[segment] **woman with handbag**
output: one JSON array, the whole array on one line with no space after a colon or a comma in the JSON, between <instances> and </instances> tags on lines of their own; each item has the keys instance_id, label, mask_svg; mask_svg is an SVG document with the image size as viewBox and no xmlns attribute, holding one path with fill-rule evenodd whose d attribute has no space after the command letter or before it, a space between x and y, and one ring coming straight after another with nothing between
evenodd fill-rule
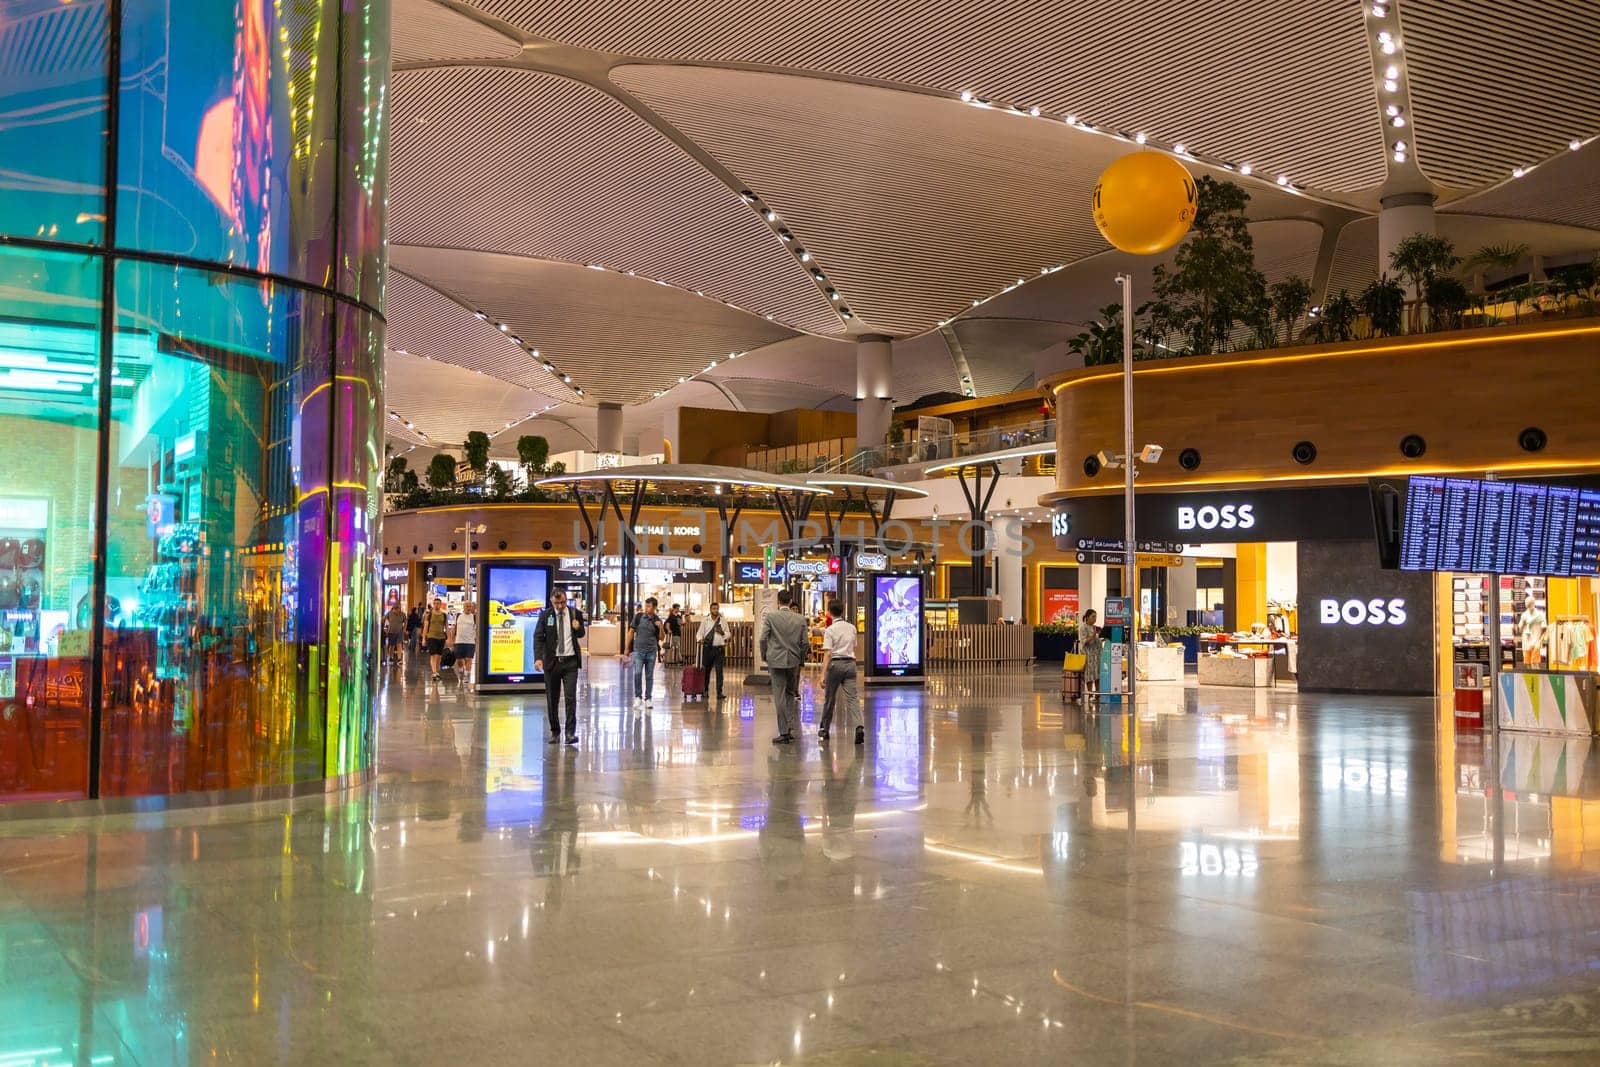
<instances>
[{"instance_id":1,"label":"woman with handbag","mask_svg":"<svg viewBox=\"0 0 1600 1067\"><path fill-rule=\"evenodd\" d=\"M1083 669L1085 680L1085 692L1098 693L1099 667L1103 644L1101 630L1097 625L1098 613L1092 608L1084 611L1078 630L1078 650L1083 654L1085 662Z\"/></svg>"}]
</instances>

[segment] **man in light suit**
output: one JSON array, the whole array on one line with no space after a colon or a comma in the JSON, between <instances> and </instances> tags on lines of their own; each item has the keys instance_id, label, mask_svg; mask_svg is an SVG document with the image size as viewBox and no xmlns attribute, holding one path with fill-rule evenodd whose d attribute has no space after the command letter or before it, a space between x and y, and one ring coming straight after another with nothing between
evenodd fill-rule
<instances>
[{"instance_id":1,"label":"man in light suit","mask_svg":"<svg viewBox=\"0 0 1600 1067\"><path fill-rule=\"evenodd\" d=\"M535 669L545 673L550 745L558 743L562 736L561 707L563 695L566 703L565 724L566 742L570 747L578 744L576 697L577 675L582 665L580 641L587 632L583 615L576 607L568 607L564 592L556 591L551 596L549 606L540 614L535 627Z\"/></svg>"},{"instance_id":2,"label":"man in light suit","mask_svg":"<svg viewBox=\"0 0 1600 1067\"><path fill-rule=\"evenodd\" d=\"M777 594L777 608L763 614L758 640L762 656L769 669L779 731L772 743L785 745L794 743L799 726L798 703L796 696L798 674L809 653L809 630L806 618L788 609L791 599L791 591L784 589Z\"/></svg>"}]
</instances>

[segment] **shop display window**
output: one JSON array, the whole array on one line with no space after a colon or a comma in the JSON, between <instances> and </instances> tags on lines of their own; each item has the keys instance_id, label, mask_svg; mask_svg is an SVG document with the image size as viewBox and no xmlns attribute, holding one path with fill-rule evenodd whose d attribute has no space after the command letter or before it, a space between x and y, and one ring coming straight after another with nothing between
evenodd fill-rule
<instances>
[{"instance_id":1,"label":"shop display window","mask_svg":"<svg viewBox=\"0 0 1600 1067\"><path fill-rule=\"evenodd\" d=\"M41 3L36 0L0 0L0 116L0 169L6 173L0 200L0 234L88 245L103 243L106 216L104 179L107 114L106 26L108 5L104 2Z\"/></svg>"},{"instance_id":2,"label":"shop display window","mask_svg":"<svg viewBox=\"0 0 1600 1067\"><path fill-rule=\"evenodd\" d=\"M377 632L376 620L367 619L376 601L376 557L383 551L376 535L380 524L382 459L375 451L382 437L379 404L382 359L381 334L374 331L370 314L343 303L338 310L338 336L332 393L334 399L333 472L331 487L332 527L327 573L329 613L328 740L324 773L332 777L354 771L371 733L371 694L376 688L376 645L366 637ZM452 602L453 613L460 611L460 603Z\"/></svg>"},{"instance_id":3,"label":"shop display window","mask_svg":"<svg viewBox=\"0 0 1600 1067\"><path fill-rule=\"evenodd\" d=\"M228 264L326 286L332 283L336 152L339 139L339 0L306 0L290 5L261 0L167 0L122 4L116 246Z\"/></svg>"},{"instance_id":4,"label":"shop display window","mask_svg":"<svg viewBox=\"0 0 1600 1067\"><path fill-rule=\"evenodd\" d=\"M34 251L0 245L0 460L6 473L0 493L0 801L81 798L87 794L93 561L99 430L101 273L97 257ZM125 383L114 379L113 396L128 393Z\"/></svg>"},{"instance_id":5,"label":"shop display window","mask_svg":"<svg viewBox=\"0 0 1600 1067\"><path fill-rule=\"evenodd\" d=\"M317 660L323 643L331 321L324 297L186 267L124 261L115 268L116 314L107 545L106 652L103 663L101 792L105 796L158 794L286 783L322 775L325 674Z\"/></svg>"},{"instance_id":6,"label":"shop display window","mask_svg":"<svg viewBox=\"0 0 1600 1067\"><path fill-rule=\"evenodd\" d=\"M381 311L383 307L384 268L386 263L384 194L387 187L387 114L391 19L391 0L363 0L348 4L343 33L342 75L343 99L341 175L339 214L342 234L336 284L340 292Z\"/></svg>"}]
</instances>

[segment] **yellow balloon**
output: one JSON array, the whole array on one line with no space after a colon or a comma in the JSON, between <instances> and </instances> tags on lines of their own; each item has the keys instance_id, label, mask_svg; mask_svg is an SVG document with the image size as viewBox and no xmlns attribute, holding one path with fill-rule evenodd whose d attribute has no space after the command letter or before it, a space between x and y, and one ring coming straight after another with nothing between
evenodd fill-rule
<instances>
[{"instance_id":1,"label":"yellow balloon","mask_svg":"<svg viewBox=\"0 0 1600 1067\"><path fill-rule=\"evenodd\" d=\"M1159 152L1147 151L1126 155L1105 168L1093 193L1093 215L1095 223L1108 242L1120 250L1136 254L1154 254L1166 251L1182 240L1195 218L1198 200L1195 181L1179 161Z\"/></svg>"}]
</instances>

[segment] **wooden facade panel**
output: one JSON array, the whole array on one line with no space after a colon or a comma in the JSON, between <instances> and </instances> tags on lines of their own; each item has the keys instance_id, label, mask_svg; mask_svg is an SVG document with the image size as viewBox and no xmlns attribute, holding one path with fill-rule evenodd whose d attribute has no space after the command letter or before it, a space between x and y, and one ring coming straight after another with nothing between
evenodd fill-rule
<instances>
[{"instance_id":1,"label":"wooden facade panel","mask_svg":"<svg viewBox=\"0 0 1600 1067\"><path fill-rule=\"evenodd\" d=\"M1600 421L1595 415L1600 393L1600 320L1586 319L1408 338L1140 364L1135 371L1135 446L1159 442L1167 452L1160 465L1142 471L1141 488L1361 479L1376 474L1437 470L1549 472L1600 468ZM1118 367L1071 371L1047 383L1057 401L1059 492L1117 491L1122 483L1114 471L1085 477L1083 459L1102 449L1120 451L1122 439L1122 384ZM1550 443L1534 454L1519 448L1518 435L1529 426L1543 429ZM1400 453L1400 440L1412 433L1427 441L1426 455L1411 461ZM1295 462L1291 450L1303 439L1316 445L1317 459L1308 466ZM1187 447L1201 452L1201 466L1190 473L1177 466L1178 453Z\"/></svg>"}]
</instances>

